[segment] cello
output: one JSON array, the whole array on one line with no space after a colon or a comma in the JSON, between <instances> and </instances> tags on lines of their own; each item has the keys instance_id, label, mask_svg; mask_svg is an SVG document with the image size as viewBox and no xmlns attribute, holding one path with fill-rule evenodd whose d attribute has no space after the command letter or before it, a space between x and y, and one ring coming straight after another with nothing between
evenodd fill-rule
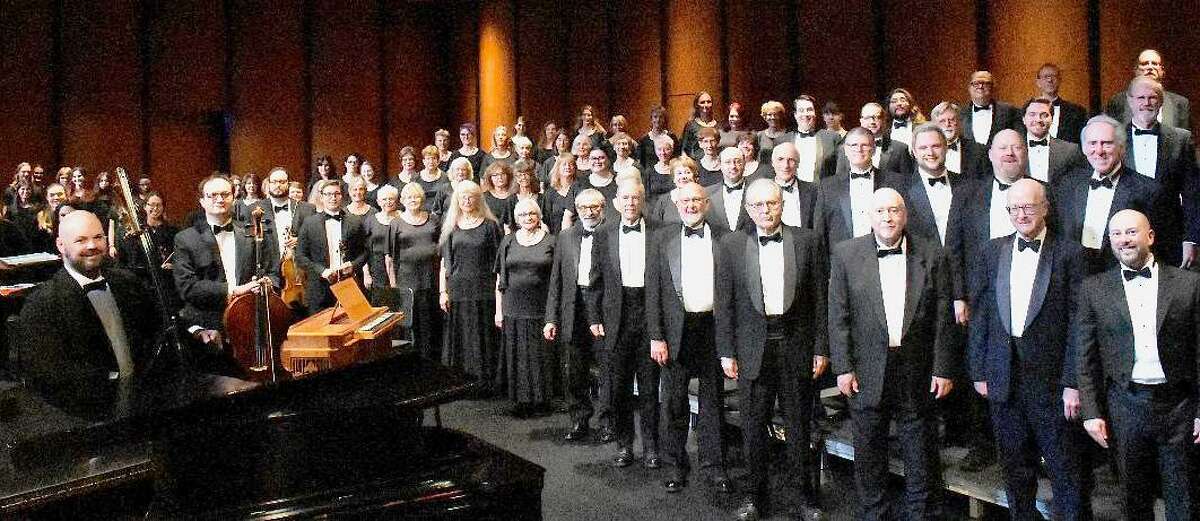
<instances>
[{"instance_id":1,"label":"cello","mask_svg":"<svg viewBox=\"0 0 1200 521\"><path fill-rule=\"evenodd\" d=\"M223 315L227 342L235 361L249 379L258 382L276 382L290 374L281 366L280 348L293 321L291 310L274 290L266 276L264 242L263 209L256 206L252 213L247 232L253 239L254 246L255 280L262 280L261 286L254 291L235 296L229 300Z\"/></svg>"}]
</instances>

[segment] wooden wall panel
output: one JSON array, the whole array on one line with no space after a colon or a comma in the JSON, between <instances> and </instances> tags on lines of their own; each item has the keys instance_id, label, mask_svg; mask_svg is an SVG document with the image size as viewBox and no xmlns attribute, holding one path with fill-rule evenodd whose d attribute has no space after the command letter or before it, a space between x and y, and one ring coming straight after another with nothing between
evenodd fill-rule
<instances>
[{"instance_id":1,"label":"wooden wall panel","mask_svg":"<svg viewBox=\"0 0 1200 521\"><path fill-rule=\"evenodd\" d=\"M195 194L191 187L220 164L220 114L224 111L225 88L225 51L224 14L220 3L201 0L182 0L154 5L148 17L149 85L148 95L149 171L159 187L179 187L165 192L163 196L172 216L182 216L196 207Z\"/></svg>"},{"instance_id":2,"label":"wooden wall panel","mask_svg":"<svg viewBox=\"0 0 1200 521\"><path fill-rule=\"evenodd\" d=\"M543 134L544 123L554 121L561 127L570 121L572 109L567 105L566 92L566 40L569 36L564 23L558 23L569 11L567 4L554 0L522 0L517 3L515 40L518 47L516 79L520 105L517 112L525 116L528 122L528 134L536 142Z\"/></svg>"},{"instance_id":3,"label":"wooden wall panel","mask_svg":"<svg viewBox=\"0 0 1200 521\"><path fill-rule=\"evenodd\" d=\"M574 129L576 116L583 105L593 105L595 116L607 131L609 117L613 114L609 98L609 84L611 80L610 57L616 48L609 40L606 18L605 7L602 2L579 2L572 4L567 13L569 18L563 23L568 27L569 37L565 44L567 51L567 107L571 118L569 127Z\"/></svg>"},{"instance_id":4,"label":"wooden wall panel","mask_svg":"<svg viewBox=\"0 0 1200 521\"><path fill-rule=\"evenodd\" d=\"M388 85L387 99L389 128L388 151L390 171L400 171L399 152L405 145L418 149L433 143L433 131L451 124L447 112L447 95L442 86L448 73L446 64L438 58L439 48L447 42L440 40L437 24L441 23L438 9L432 5L407 5L407 2L394 1L387 3L388 23L385 27L386 57L385 69Z\"/></svg>"},{"instance_id":5,"label":"wooden wall panel","mask_svg":"<svg viewBox=\"0 0 1200 521\"><path fill-rule=\"evenodd\" d=\"M933 3L917 3L900 0L886 0L885 5L885 44L887 91L899 87L906 88L917 98L917 102L927 116L930 110L940 102L948 100L958 101L967 99L967 84L970 74L979 67L975 62L976 34L976 14L974 2L965 0ZM1000 89L1003 98L1007 90Z\"/></svg>"},{"instance_id":6,"label":"wooden wall panel","mask_svg":"<svg viewBox=\"0 0 1200 521\"><path fill-rule=\"evenodd\" d=\"M63 89L62 117L63 161L69 165L82 165L95 172L123 164L131 173L143 171L142 157L143 133L141 120L142 106L141 92L142 74L137 36L141 31L139 24L139 3L131 0L108 0L93 2L63 2L63 24L61 34L63 45L62 67Z\"/></svg>"},{"instance_id":7,"label":"wooden wall panel","mask_svg":"<svg viewBox=\"0 0 1200 521\"><path fill-rule=\"evenodd\" d=\"M516 69L514 42L515 21L513 0L485 2L481 7L479 27L480 139L483 148L490 151L493 146L491 135L493 129L499 126L512 126L517 114ZM513 132L509 129L510 138Z\"/></svg>"},{"instance_id":8,"label":"wooden wall panel","mask_svg":"<svg viewBox=\"0 0 1200 521\"><path fill-rule=\"evenodd\" d=\"M790 92L792 64L788 30L791 0L764 0L760 2L726 2L729 90L730 101L739 101L745 106L742 115L752 128L766 128L760 116L760 105L767 100L776 100L788 106L797 93ZM791 112L789 108L786 122L791 122Z\"/></svg>"},{"instance_id":9,"label":"wooden wall panel","mask_svg":"<svg viewBox=\"0 0 1200 521\"><path fill-rule=\"evenodd\" d=\"M816 96L819 106L830 100L837 102L845 113L845 123L848 129L857 126L859 109L863 103L874 100L877 74L875 68L871 0L847 0L835 3L816 0L797 0L798 32L797 48L799 57L801 91Z\"/></svg>"},{"instance_id":10,"label":"wooden wall panel","mask_svg":"<svg viewBox=\"0 0 1200 521\"><path fill-rule=\"evenodd\" d=\"M1146 0L1135 2L1100 0L1100 50L1102 102L1106 104L1112 95L1125 90L1131 78L1137 55L1142 49L1155 48L1163 54L1166 70L1165 87L1188 98L1191 102L1193 128L1200 128L1200 68L1195 66L1195 57L1200 55L1200 40L1195 36L1200 23L1200 12L1195 7L1165 0Z\"/></svg>"},{"instance_id":11,"label":"wooden wall panel","mask_svg":"<svg viewBox=\"0 0 1200 521\"><path fill-rule=\"evenodd\" d=\"M479 118L478 10L473 3L465 1L446 11L446 22L450 30L451 38L452 82L447 89L456 99L449 130L452 136L451 141L454 148L458 148L457 127L463 123L470 122L478 126Z\"/></svg>"},{"instance_id":12,"label":"wooden wall panel","mask_svg":"<svg viewBox=\"0 0 1200 521\"><path fill-rule=\"evenodd\" d=\"M42 163L48 172L52 170L54 157L51 123L52 101L52 75L51 70L53 19L53 3L38 0L14 0L0 3L0 31L9 36L0 40L0 102L0 113L5 115L0 121L0 151L0 180L7 183L18 162Z\"/></svg>"},{"instance_id":13,"label":"wooden wall panel","mask_svg":"<svg viewBox=\"0 0 1200 521\"><path fill-rule=\"evenodd\" d=\"M381 121L380 63L377 2L369 0L311 0L313 9L311 21L314 41L312 55L312 146L315 155L328 154L334 157L340 171L344 155L354 152L362 154L378 167L385 153L384 137L380 135Z\"/></svg>"},{"instance_id":14,"label":"wooden wall panel","mask_svg":"<svg viewBox=\"0 0 1200 521\"><path fill-rule=\"evenodd\" d=\"M1088 105L1087 14L1087 0L1075 0L1045 3L1032 0L1013 0L993 3L990 8L990 36L988 44L991 67L996 84L997 96L1018 106L1037 93L1035 82L1037 71L1044 62L1056 62L1062 71L1061 97L1084 105Z\"/></svg>"},{"instance_id":15,"label":"wooden wall panel","mask_svg":"<svg viewBox=\"0 0 1200 521\"><path fill-rule=\"evenodd\" d=\"M722 57L720 52L721 30L718 18L720 1L716 0L668 0L667 15L668 19L666 51L667 58L666 90L668 98L667 106L672 126L679 133L690 118L694 96L701 91L708 91L714 97L714 109L719 119L724 117L727 100L722 98Z\"/></svg>"},{"instance_id":16,"label":"wooden wall panel","mask_svg":"<svg viewBox=\"0 0 1200 521\"><path fill-rule=\"evenodd\" d=\"M621 45L614 53L611 62L613 105L612 112L625 115L629 123L628 131L635 140L640 138L649 127L649 111L661 103L661 44L659 6L657 2L630 0L613 1L610 10L612 24L610 32Z\"/></svg>"}]
</instances>

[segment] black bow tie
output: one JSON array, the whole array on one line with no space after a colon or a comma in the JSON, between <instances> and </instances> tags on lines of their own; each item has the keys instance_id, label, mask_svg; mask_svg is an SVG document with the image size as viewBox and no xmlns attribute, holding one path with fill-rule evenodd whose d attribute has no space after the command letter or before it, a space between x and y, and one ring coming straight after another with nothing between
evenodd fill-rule
<instances>
[{"instance_id":1,"label":"black bow tie","mask_svg":"<svg viewBox=\"0 0 1200 521\"><path fill-rule=\"evenodd\" d=\"M1018 252L1021 252L1027 249L1031 249L1035 252L1039 252L1042 241L1037 239L1030 241L1022 238L1018 238Z\"/></svg>"},{"instance_id":2,"label":"black bow tie","mask_svg":"<svg viewBox=\"0 0 1200 521\"><path fill-rule=\"evenodd\" d=\"M1048 146L1048 139L1044 139L1040 140L1030 140L1027 145L1032 148L1038 146Z\"/></svg>"},{"instance_id":3,"label":"black bow tie","mask_svg":"<svg viewBox=\"0 0 1200 521\"><path fill-rule=\"evenodd\" d=\"M289 211L289 209L288 205L284 205L280 206L274 206L274 212L277 213L288 211Z\"/></svg>"},{"instance_id":4,"label":"black bow tie","mask_svg":"<svg viewBox=\"0 0 1200 521\"><path fill-rule=\"evenodd\" d=\"M340 213L336 214L328 214L327 212L326 216L326 220L330 219L338 221L342 221L343 217L344 216Z\"/></svg>"},{"instance_id":5,"label":"black bow tie","mask_svg":"<svg viewBox=\"0 0 1200 521\"><path fill-rule=\"evenodd\" d=\"M769 236L759 236L758 239L761 246L765 246L771 242L782 243L782 233L777 233Z\"/></svg>"},{"instance_id":6,"label":"black bow tie","mask_svg":"<svg viewBox=\"0 0 1200 521\"><path fill-rule=\"evenodd\" d=\"M896 246L898 247L877 250L877 258L883 258L892 255L898 255L903 254L902 246Z\"/></svg>"},{"instance_id":7,"label":"black bow tie","mask_svg":"<svg viewBox=\"0 0 1200 521\"><path fill-rule=\"evenodd\" d=\"M957 139L955 142L947 145L948 149L957 151L958 149L959 151L959 143Z\"/></svg>"},{"instance_id":8,"label":"black bow tie","mask_svg":"<svg viewBox=\"0 0 1200 521\"><path fill-rule=\"evenodd\" d=\"M875 138L874 143L877 148L881 146L882 146L883 140L882 138Z\"/></svg>"},{"instance_id":9,"label":"black bow tie","mask_svg":"<svg viewBox=\"0 0 1200 521\"><path fill-rule=\"evenodd\" d=\"M589 230L585 228L584 228L581 233L582 237L587 238L589 238L593 236L594 232L594 230Z\"/></svg>"},{"instance_id":10,"label":"black bow tie","mask_svg":"<svg viewBox=\"0 0 1200 521\"><path fill-rule=\"evenodd\" d=\"M909 121L905 120L896 120L894 121L893 122L893 129L897 129L906 127Z\"/></svg>"},{"instance_id":11,"label":"black bow tie","mask_svg":"<svg viewBox=\"0 0 1200 521\"><path fill-rule=\"evenodd\" d=\"M1090 189L1096 189L1102 187L1110 189L1114 188L1113 187L1113 181L1111 176L1107 176L1101 179L1091 178L1089 180L1089 185Z\"/></svg>"},{"instance_id":12,"label":"black bow tie","mask_svg":"<svg viewBox=\"0 0 1200 521\"><path fill-rule=\"evenodd\" d=\"M636 225L631 226L621 225L621 233L641 232L640 226Z\"/></svg>"},{"instance_id":13,"label":"black bow tie","mask_svg":"<svg viewBox=\"0 0 1200 521\"><path fill-rule=\"evenodd\" d=\"M692 228L685 226L683 230L685 238L694 236L700 238L704 238L705 234L705 230L702 224L699 228Z\"/></svg>"},{"instance_id":14,"label":"black bow tie","mask_svg":"<svg viewBox=\"0 0 1200 521\"><path fill-rule=\"evenodd\" d=\"M930 187L932 187L939 183L948 186L947 176L943 175L938 177L930 177L926 179Z\"/></svg>"},{"instance_id":15,"label":"black bow tie","mask_svg":"<svg viewBox=\"0 0 1200 521\"><path fill-rule=\"evenodd\" d=\"M815 130L811 131L799 131L798 129L797 133L797 137L802 138L810 138L815 136L816 132Z\"/></svg>"},{"instance_id":16,"label":"black bow tie","mask_svg":"<svg viewBox=\"0 0 1200 521\"><path fill-rule=\"evenodd\" d=\"M852 180L857 179L870 179L871 175L870 171L858 174L851 172L850 177Z\"/></svg>"},{"instance_id":17,"label":"black bow tie","mask_svg":"<svg viewBox=\"0 0 1200 521\"><path fill-rule=\"evenodd\" d=\"M108 284L106 280L100 280L84 284L82 288L86 295L92 291L106 291L108 288Z\"/></svg>"},{"instance_id":18,"label":"black bow tie","mask_svg":"<svg viewBox=\"0 0 1200 521\"><path fill-rule=\"evenodd\" d=\"M211 225L211 228L214 235L217 235L223 232L233 232L234 227L232 221L223 226L219 225Z\"/></svg>"},{"instance_id":19,"label":"black bow tie","mask_svg":"<svg viewBox=\"0 0 1200 521\"><path fill-rule=\"evenodd\" d=\"M724 187L726 193L732 193L736 191L742 190L744 185L740 184L736 186L730 186L726 184Z\"/></svg>"},{"instance_id":20,"label":"black bow tie","mask_svg":"<svg viewBox=\"0 0 1200 521\"><path fill-rule=\"evenodd\" d=\"M1005 191L1011 187L1011 184L1008 184L1001 182L997 180L996 182L1000 191Z\"/></svg>"},{"instance_id":21,"label":"black bow tie","mask_svg":"<svg viewBox=\"0 0 1200 521\"><path fill-rule=\"evenodd\" d=\"M787 185L780 185L779 188L784 191L791 193L794 191L796 184L794 181L793 182Z\"/></svg>"},{"instance_id":22,"label":"black bow tie","mask_svg":"<svg viewBox=\"0 0 1200 521\"><path fill-rule=\"evenodd\" d=\"M1133 128L1133 136L1144 135L1155 135L1155 136L1159 135L1159 131L1157 127L1154 127L1150 129L1143 129Z\"/></svg>"},{"instance_id":23,"label":"black bow tie","mask_svg":"<svg viewBox=\"0 0 1200 521\"><path fill-rule=\"evenodd\" d=\"M1123 276L1126 281L1131 281L1140 276L1149 279L1153 276L1150 269L1147 265L1139 270L1126 269L1122 270Z\"/></svg>"},{"instance_id":24,"label":"black bow tie","mask_svg":"<svg viewBox=\"0 0 1200 521\"><path fill-rule=\"evenodd\" d=\"M976 105L972 104L972 112L977 112L991 110L991 106L990 105L981 107Z\"/></svg>"}]
</instances>

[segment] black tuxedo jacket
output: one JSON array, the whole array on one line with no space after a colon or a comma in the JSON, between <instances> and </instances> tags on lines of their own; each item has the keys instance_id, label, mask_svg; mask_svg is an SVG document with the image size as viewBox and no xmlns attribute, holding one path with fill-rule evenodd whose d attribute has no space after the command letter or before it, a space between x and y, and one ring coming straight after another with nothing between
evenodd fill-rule
<instances>
[{"instance_id":1,"label":"black tuxedo jacket","mask_svg":"<svg viewBox=\"0 0 1200 521\"><path fill-rule=\"evenodd\" d=\"M797 193L797 199L799 203L799 211L801 215L801 227L807 229L814 229L815 225L815 218L818 207L818 184L795 179L793 188Z\"/></svg>"},{"instance_id":2,"label":"black tuxedo jacket","mask_svg":"<svg viewBox=\"0 0 1200 521\"><path fill-rule=\"evenodd\" d=\"M1190 130L1162 125L1157 125L1159 132L1155 173L1153 180L1164 188L1164 205L1161 209L1166 220L1165 224L1170 225L1169 230L1154 229L1159 238L1157 242L1169 242L1177 246L1183 240L1200 243L1200 203L1196 202L1200 194L1200 174L1196 161L1196 148ZM1133 128L1131 124L1126 126L1127 142L1127 152L1124 165L1131 172L1136 172L1136 152L1133 146ZM1173 259L1163 259L1168 263L1180 256L1177 251Z\"/></svg>"},{"instance_id":3,"label":"black tuxedo jacket","mask_svg":"<svg viewBox=\"0 0 1200 521\"><path fill-rule=\"evenodd\" d=\"M622 220L616 219L599 227L593 241L592 269L590 289L586 294L590 324L604 324L604 344L610 349L617 347L620 334L620 325L622 320L623 290L618 236L621 232ZM650 267L650 254L654 235L658 225L652 221L643 217L643 231L646 241L644 266L648 274ZM648 343L645 347L648 357L649 349ZM644 277L644 282L648 284L648 280Z\"/></svg>"},{"instance_id":4,"label":"black tuxedo jacket","mask_svg":"<svg viewBox=\"0 0 1200 521\"><path fill-rule=\"evenodd\" d=\"M656 230L647 246L651 250L648 254L648 264L646 274L646 292L647 332L650 340L666 340L671 359L678 359L682 346L682 338L685 319L685 312L682 297L682 223L662 226ZM710 225L705 229L711 244L714 265L713 270L714 297L719 278L724 275L718 262L721 238L730 231Z\"/></svg>"},{"instance_id":5,"label":"black tuxedo jacket","mask_svg":"<svg viewBox=\"0 0 1200 521\"><path fill-rule=\"evenodd\" d=\"M915 168L915 162L908 146L901 142L892 140L889 133L876 139L876 145L880 150L880 161L878 169L888 172L906 172ZM843 147L837 147L837 158L833 175L840 175L849 171L849 164Z\"/></svg>"},{"instance_id":6,"label":"black tuxedo jacket","mask_svg":"<svg viewBox=\"0 0 1200 521\"><path fill-rule=\"evenodd\" d=\"M739 379L754 380L760 375L767 339L767 318L764 307L759 252L760 244L756 230L731 233L722 238L714 306L717 348L720 357L737 359ZM811 378L813 355L828 355L826 324L822 311L825 306L826 265L819 238L810 230L781 225L784 264L783 283L784 314L780 316L786 325L784 348L785 362L796 368L801 378Z\"/></svg>"},{"instance_id":7,"label":"black tuxedo jacket","mask_svg":"<svg viewBox=\"0 0 1200 521\"><path fill-rule=\"evenodd\" d=\"M1021 386L1034 386L1039 396L1056 397L1063 387L1076 388L1075 350L1070 349L1068 331L1074 320L1077 307L1076 296L1083 274L1081 247L1078 243L1059 239L1048 231L1040 249L1036 271L1032 273L1013 273L1012 268L1013 248L1018 234L992 239L983 250L978 285L981 289L969 327L969 368L972 382L986 381L990 400L1004 402L1013 396L1014 376L1019 373ZM1025 350L1018 352L1018 344L1013 341L1011 282L1014 277L1033 278L1032 290L1020 344Z\"/></svg>"},{"instance_id":8,"label":"black tuxedo jacket","mask_svg":"<svg viewBox=\"0 0 1200 521\"><path fill-rule=\"evenodd\" d=\"M861 392L855 397L858 407L876 407L881 401L888 357L888 335L874 235L868 235L844 242L834 247L832 252L828 296L829 349L835 374L856 373ZM949 275L944 250L935 243L907 233L907 277L901 348L902 354L910 359L910 372L905 380L913 386L906 390L888 389L888 392L908 392L912 396L927 395L931 376L956 377L960 364L956 355L960 348L951 342L953 324Z\"/></svg>"},{"instance_id":9,"label":"black tuxedo jacket","mask_svg":"<svg viewBox=\"0 0 1200 521\"><path fill-rule=\"evenodd\" d=\"M585 302L577 302L578 266L584 229L582 224L576 224L564 230L557 236L548 292L545 319L546 324L554 324L558 326L558 337L563 342L570 342L573 337L577 310L584 312ZM594 270L596 255L595 238L593 238L592 255L592 265ZM592 280L592 275L588 274L587 280Z\"/></svg>"},{"instance_id":10,"label":"black tuxedo jacket","mask_svg":"<svg viewBox=\"0 0 1200 521\"><path fill-rule=\"evenodd\" d=\"M1169 91L1164 91L1164 97L1161 110L1162 122L1168 126L1190 130L1190 103L1188 99L1180 94ZM1131 115L1129 111L1127 99L1127 90L1122 90L1111 97L1104 111L1114 118L1126 124L1131 121Z\"/></svg>"},{"instance_id":11,"label":"black tuxedo jacket","mask_svg":"<svg viewBox=\"0 0 1200 521\"><path fill-rule=\"evenodd\" d=\"M1054 189L1053 199L1059 236L1075 242L1081 241L1087 201L1090 190L1089 181L1093 173L1090 168L1081 168L1062 178L1061 182ZM1113 199L1106 222L1118 211L1126 209L1133 209L1147 215L1154 230L1159 233L1160 228L1170 228L1166 224L1161 222L1163 213L1159 207L1163 190L1151 180L1128 169L1123 169L1115 187ZM1116 261L1111 252L1107 235L1102 236L1102 245L1099 255L1103 260L1100 266L1106 269L1114 265ZM1180 254L1177 242L1173 248L1157 247L1167 258L1173 253L1177 260ZM1089 267L1088 272L1094 272L1096 267Z\"/></svg>"},{"instance_id":12,"label":"black tuxedo jacket","mask_svg":"<svg viewBox=\"0 0 1200 521\"><path fill-rule=\"evenodd\" d=\"M303 222L309 217L317 213L315 205L307 202L294 202L289 199L288 206L292 214L291 233L298 235ZM258 201L254 204L264 210L264 217L275 233L277 239L279 234L288 232L275 225L275 215L274 206L269 197Z\"/></svg>"},{"instance_id":13,"label":"black tuxedo jacket","mask_svg":"<svg viewBox=\"0 0 1200 521\"><path fill-rule=\"evenodd\" d=\"M1049 150L1047 176L1045 183L1056 186L1062 177L1077 169L1090 167L1078 144L1047 136Z\"/></svg>"},{"instance_id":14,"label":"black tuxedo jacket","mask_svg":"<svg viewBox=\"0 0 1200 521\"><path fill-rule=\"evenodd\" d=\"M978 180L970 184L965 191L964 198L965 203L960 212L952 212L946 240L946 244L954 269L953 274L962 275L961 279L955 281L956 299L973 300L979 291L974 283L979 279L972 274L978 269L981 248L991 239L990 220L991 200L995 178L989 175L986 179ZM1056 208L1049 186L1046 187L1052 210ZM1049 217L1049 228L1056 230L1056 221ZM956 284L965 281L965 287Z\"/></svg>"},{"instance_id":15,"label":"black tuxedo jacket","mask_svg":"<svg viewBox=\"0 0 1200 521\"><path fill-rule=\"evenodd\" d=\"M1022 112L1019 108L1005 102L994 100L992 106L993 117L990 131L986 143L978 143L989 147L995 135L1005 129L1011 129L1023 133L1024 129ZM971 141L975 140L972 126L974 110L972 101L966 101L961 107L962 138Z\"/></svg>"},{"instance_id":16,"label":"black tuxedo jacket","mask_svg":"<svg viewBox=\"0 0 1200 521\"><path fill-rule=\"evenodd\" d=\"M822 179L818 185L818 190L813 227L823 242L825 251L830 251L833 245L853 237L853 219L850 201L850 175L847 171L826 179ZM893 172L882 172L874 169L874 188L892 187L901 190L901 182L897 181L899 175ZM862 204L870 204L868 200Z\"/></svg>"},{"instance_id":17,"label":"black tuxedo jacket","mask_svg":"<svg viewBox=\"0 0 1200 521\"><path fill-rule=\"evenodd\" d=\"M958 141L960 149L960 177L978 180L990 178L993 172L987 152L987 147L974 142L974 141L960 137Z\"/></svg>"},{"instance_id":18,"label":"black tuxedo jacket","mask_svg":"<svg viewBox=\"0 0 1200 521\"><path fill-rule=\"evenodd\" d=\"M1134 345L1133 328L1126 300L1122 274L1119 267L1085 279L1080 290L1078 316L1071 331L1072 345L1078 358L1078 382L1084 419L1104 418L1108 416L1106 404L1107 385L1129 385L1134 361ZM1187 389L1197 405L1197 376L1200 372L1197 350L1200 345L1200 275L1159 263L1157 311L1157 344L1160 361L1168 383ZM1194 417L1200 417L1200 405L1198 405Z\"/></svg>"},{"instance_id":19,"label":"black tuxedo jacket","mask_svg":"<svg viewBox=\"0 0 1200 521\"><path fill-rule=\"evenodd\" d=\"M907 230L911 233L917 234L940 244L942 240L936 222L933 210L927 193L925 180L918 171L913 170L906 175L899 191L904 198L908 209L908 219ZM968 198L975 190L976 182L948 175L951 192L951 204L947 221L946 239L948 244L950 238L949 227L955 215L964 212L969 203Z\"/></svg>"},{"instance_id":20,"label":"black tuxedo jacket","mask_svg":"<svg viewBox=\"0 0 1200 521\"><path fill-rule=\"evenodd\" d=\"M814 182L822 178L835 175L842 138L838 133L825 129L818 129L815 134L816 144L816 158L814 166ZM790 131L785 141L795 143L797 136L797 131ZM768 166L771 162L770 153L764 159Z\"/></svg>"},{"instance_id":21,"label":"black tuxedo jacket","mask_svg":"<svg viewBox=\"0 0 1200 521\"><path fill-rule=\"evenodd\" d=\"M186 328L195 325L207 329L223 331L223 315L228 296L228 286L216 239L209 224L203 222L180 231L175 237L174 277L179 296L184 303L179 316ZM235 261L236 284L244 284L250 281L256 273L253 238L248 235L249 231L246 223L234 220ZM267 239L262 242L266 274L272 278L276 288L281 287L281 281L278 270L279 262L277 243L269 239L275 233L264 225L264 231Z\"/></svg>"},{"instance_id":22,"label":"black tuxedo jacket","mask_svg":"<svg viewBox=\"0 0 1200 521\"><path fill-rule=\"evenodd\" d=\"M704 188L708 193L710 202L708 211L706 215L706 221L716 227L722 227L725 232L731 231L726 213L724 197L724 182ZM738 213L738 221L734 229L748 229L754 226L743 204ZM744 202L745 189L748 188L750 180L742 180Z\"/></svg>"},{"instance_id":23,"label":"black tuxedo jacket","mask_svg":"<svg viewBox=\"0 0 1200 521\"><path fill-rule=\"evenodd\" d=\"M21 311L17 334L22 338L21 353L22 369L35 387L58 396L62 392L67 397L85 397L106 387L109 373L118 370L116 357L97 313L80 285L63 267L33 291ZM140 280L131 272L117 268L103 268L101 272L119 308L136 373L144 369L152 350L162 314Z\"/></svg>"},{"instance_id":24,"label":"black tuxedo jacket","mask_svg":"<svg viewBox=\"0 0 1200 521\"><path fill-rule=\"evenodd\" d=\"M306 271L309 283L305 285L304 298L306 306L310 313L318 311L333 297L328 284L321 277L322 272L328 268L330 247L327 243L324 223L326 214L322 212L308 217L301 225L295 257L298 268ZM342 237L346 248L342 260L352 263L355 278L359 279L362 268L366 262L365 231L361 217L342 211Z\"/></svg>"},{"instance_id":25,"label":"black tuxedo jacket","mask_svg":"<svg viewBox=\"0 0 1200 521\"><path fill-rule=\"evenodd\" d=\"M1058 130L1056 138L1062 140L1079 145L1081 132L1088 118L1088 110L1084 107L1078 104L1059 98L1054 101L1054 106L1059 107L1059 119Z\"/></svg>"}]
</instances>

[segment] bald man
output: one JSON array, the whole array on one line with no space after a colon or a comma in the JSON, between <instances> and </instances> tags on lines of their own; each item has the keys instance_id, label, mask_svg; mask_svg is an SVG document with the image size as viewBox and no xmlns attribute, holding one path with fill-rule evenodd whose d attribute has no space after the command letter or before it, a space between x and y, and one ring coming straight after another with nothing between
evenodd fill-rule
<instances>
[{"instance_id":1,"label":"bald man","mask_svg":"<svg viewBox=\"0 0 1200 521\"><path fill-rule=\"evenodd\" d=\"M1080 290L1078 315L1071 338L1079 362L1078 379L1085 430L1100 446L1115 448L1125 509L1123 520L1154 520L1154 483L1161 480L1167 520L1180 521L1197 519L1198 487L1197 450L1200 443L1200 385L1200 355L1200 275L1158 261L1151 248L1157 238L1145 215L1134 210L1121 210L1108 221L1110 245L1119 265L1085 280Z\"/></svg>"},{"instance_id":2,"label":"bald man","mask_svg":"<svg viewBox=\"0 0 1200 521\"><path fill-rule=\"evenodd\" d=\"M783 221L785 225L812 229L814 225L814 218L817 202L817 184L799 179L797 175L800 162L800 156L795 145L789 142L778 144L771 152L771 163L774 183L780 188L783 199Z\"/></svg>"},{"instance_id":3,"label":"bald man","mask_svg":"<svg viewBox=\"0 0 1200 521\"><path fill-rule=\"evenodd\" d=\"M78 210L65 215L60 224L55 246L63 259L63 266L51 279L40 285L22 309L18 334L22 341L21 359L26 365L22 369L34 386L51 393L84 396L107 389L106 383L131 380L143 367L159 327L159 312L139 279L129 271L109 266L107 237L98 218L90 212Z\"/></svg>"},{"instance_id":4,"label":"bald man","mask_svg":"<svg viewBox=\"0 0 1200 521\"><path fill-rule=\"evenodd\" d=\"M1174 92L1164 91L1161 111L1156 117L1157 121L1166 125L1183 129L1190 129L1190 102L1186 97ZM1134 77L1145 77L1161 83L1165 81L1166 72L1163 57L1156 49L1145 49L1140 52L1134 65L1133 72ZM1112 117L1126 124L1132 119L1127 102L1128 90L1123 90L1114 94L1108 103L1105 112Z\"/></svg>"},{"instance_id":5,"label":"bald man","mask_svg":"<svg viewBox=\"0 0 1200 521\"><path fill-rule=\"evenodd\" d=\"M950 279L945 252L936 242L907 232L907 207L898 191L884 187L873 194L871 215L872 233L834 246L831 257L828 305L829 347L840 392L849 397L855 454L855 479L862 520L875 521L894 518L885 495L888 488L888 436L890 423L895 420L905 471L904 509L909 520L937 519L937 489L940 482L936 430L934 426L934 400L943 398L953 389L951 378L960 370L959 347L953 345Z\"/></svg>"},{"instance_id":6,"label":"bald man","mask_svg":"<svg viewBox=\"0 0 1200 521\"><path fill-rule=\"evenodd\" d=\"M1008 214L1017 232L989 241L981 250L980 268L977 272L979 292L969 330L969 370L976 392L988 399L998 454L1003 468L1011 520L1024 521L1042 519L1036 508L1038 457L1045 461L1051 479L1056 519L1071 520L1090 519L1088 504L1082 500L1081 467L1076 440L1072 436L1079 410L1075 357L1068 343L1068 329L1074 321L1076 292L1083 275L1080 244L1054 235L1046 226L1050 209L1045 186L1032 179L1021 179L1006 192Z\"/></svg>"},{"instance_id":7,"label":"bald man","mask_svg":"<svg viewBox=\"0 0 1200 521\"><path fill-rule=\"evenodd\" d=\"M965 138L982 145L990 145L995 136L1004 129L1023 131L1021 111L1012 105L995 99L993 78L990 72L981 70L972 73L967 86L970 102L963 106L961 114Z\"/></svg>"}]
</instances>

